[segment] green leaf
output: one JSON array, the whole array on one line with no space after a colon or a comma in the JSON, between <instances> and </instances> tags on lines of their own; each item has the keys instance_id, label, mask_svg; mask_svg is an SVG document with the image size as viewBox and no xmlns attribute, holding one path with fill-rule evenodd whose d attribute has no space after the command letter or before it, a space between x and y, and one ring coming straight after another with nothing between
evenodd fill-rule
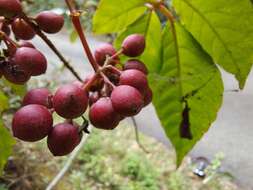
<instances>
[{"instance_id":1,"label":"green leaf","mask_svg":"<svg viewBox=\"0 0 253 190\"><path fill-rule=\"evenodd\" d=\"M15 142L9 131L5 128L1 119L0 120L0 175L1 175L3 168L8 158L11 154L12 152L12 148L15 143Z\"/></svg>"},{"instance_id":2,"label":"green leaf","mask_svg":"<svg viewBox=\"0 0 253 190\"><path fill-rule=\"evenodd\" d=\"M154 92L154 97L153 101L158 115L168 137L169 137L176 149L177 155L177 165L179 165L184 157L202 137L216 118L216 115L222 103L223 85L220 72L219 71L209 55L205 53L201 47L193 37L180 25L176 23L177 47L175 49L175 41L169 27L168 26L164 29L162 42L163 42L162 60L160 67L160 71L150 76L151 86ZM181 127L183 122L185 127ZM189 107L189 113L187 110ZM182 116L184 112L184 117Z\"/></svg>"},{"instance_id":3,"label":"green leaf","mask_svg":"<svg viewBox=\"0 0 253 190\"><path fill-rule=\"evenodd\" d=\"M26 91L26 85L17 85L10 82L4 79L2 79L5 86L9 87L13 93L17 95L22 97L23 96L25 95Z\"/></svg>"},{"instance_id":4,"label":"green leaf","mask_svg":"<svg viewBox=\"0 0 253 190\"><path fill-rule=\"evenodd\" d=\"M0 89L0 115L1 113L1 112L9 108L9 105L8 98Z\"/></svg>"},{"instance_id":5,"label":"green leaf","mask_svg":"<svg viewBox=\"0 0 253 190\"><path fill-rule=\"evenodd\" d=\"M109 33L117 32L123 30L127 26L135 21L139 16L143 14L147 9L144 5L146 1L144 0L101 0L99 4L98 9L95 14L93 20L93 31L98 34Z\"/></svg>"},{"instance_id":6,"label":"green leaf","mask_svg":"<svg viewBox=\"0 0 253 190\"><path fill-rule=\"evenodd\" d=\"M234 74L238 81L241 89L244 87L246 79L250 71L253 61L252 53L253 45L253 8L250 0L214 0L210 1L198 0L174 0L173 4L181 20L185 25L186 28L212 57L216 63L223 67L227 71Z\"/></svg>"},{"instance_id":7,"label":"green leaf","mask_svg":"<svg viewBox=\"0 0 253 190\"><path fill-rule=\"evenodd\" d=\"M158 115L165 130L167 135L170 139L175 147L177 152L177 164L179 165L183 158L210 127L211 123L215 120L217 112L221 106L223 89L220 73L210 57L203 50L200 46L184 28L179 25L176 26L179 46L179 54L180 58L179 62L181 70L180 73L177 64L175 44L171 33L167 25L162 37L161 30L161 26L158 16L153 12L146 12L130 25L124 31L120 33L115 41L115 46L119 48L125 37L133 33L139 33L145 35L146 39L147 47L143 55L140 57L149 68L150 72L150 85L154 92L154 104ZM185 102L181 102L184 96L190 108L190 127L193 138L192 140L182 139L180 135L180 126L183 119L182 114L185 107Z\"/></svg>"},{"instance_id":8,"label":"green leaf","mask_svg":"<svg viewBox=\"0 0 253 190\"><path fill-rule=\"evenodd\" d=\"M146 41L146 48L144 53L143 54L140 58L148 67L150 73L154 72L158 70L160 66L160 62L161 54L160 56L161 42L161 37L162 37L161 33L162 31L161 24L158 17L155 12L151 11L147 11L147 12L140 16L135 22L130 25L123 31L118 35L114 43L118 50L119 49L125 37L129 36L128 35L136 33L145 35Z\"/></svg>"}]
</instances>

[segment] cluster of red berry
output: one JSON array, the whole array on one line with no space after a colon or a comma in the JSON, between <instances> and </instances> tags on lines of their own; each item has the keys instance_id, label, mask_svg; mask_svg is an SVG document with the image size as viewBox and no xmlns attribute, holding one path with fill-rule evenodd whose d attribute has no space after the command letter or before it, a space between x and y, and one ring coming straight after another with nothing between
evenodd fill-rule
<instances>
[{"instance_id":1,"label":"cluster of red berry","mask_svg":"<svg viewBox=\"0 0 253 190\"><path fill-rule=\"evenodd\" d=\"M119 122L126 117L133 116L139 113L143 107L149 104L152 100L152 92L149 87L147 77L148 72L144 63L136 59L129 59L125 64L121 65L119 57L119 52L131 57L139 56L145 50L145 40L143 36L138 34L134 34L127 37L122 45L122 48L118 53L111 44L104 44L97 49L94 54L97 63L101 66L99 72L86 78L83 82L76 81L70 84L62 86L52 95L48 89L43 88L30 90L23 99L23 107L14 116L12 127L14 136L25 141L39 141L48 135L48 146L51 152L56 156L60 156L65 155L73 151L80 141L82 134L80 127L72 120L83 115L89 104L89 120L96 128L108 130L113 129L118 126ZM52 112L55 112L63 118L68 119L64 122L53 127L53 123Z\"/></svg>"},{"instance_id":2,"label":"cluster of red berry","mask_svg":"<svg viewBox=\"0 0 253 190\"><path fill-rule=\"evenodd\" d=\"M17 0L0 0L0 41L4 42L7 48L1 52L0 59L0 77L3 75L7 80L13 83L18 84L24 84L29 80L31 76L37 76L45 73L47 69L47 61L44 55L38 50L33 46L33 44L27 41L32 39L36 35L36 31L24 20L21 3ZM43 11L38 14L35 18L29 18L29 21L43 31L51 34L56 33L60 31L64 24L64 17L49 11ZM9 38L12 31L15 38L19 43Z\"/></svg>"},{"instance_id":3,"label":"cluster of red berry","mask_svg":"<svg viewBox=\"0 0 253 190\"><path fill-rule=\"evenodd\" d=\"M48 149L56 156L61 156L66 155L73 151L80 142L82 137L82 132L88 132L86 128L75 123L73 120L84 115L89 105L89 120L96 128L108 130L116 128L121 120L127 117L133 116L139 113L143 107L149 104L152 100L152 92L149 86L147 77L148 71L144 63L137 59L145 50L145 39L143 35L137 34L132 34L123 41L121 49L117 52L111 44L106 43L97 48L93 56L87 55L92 57L92 65L96 71L94 75L89 76L82 82L78 81L62 86L53 94L46 88L33 89L26 94L23 100L22 107L15 114L13 118L12 127L13 135L22 141L35 142L47 137ZM7 49L1 59L0 66L6 79L17 84L22 84L28 81L31 76L36 76L45 73L47 66L46 58L30 43L26 41L18 44L9 37L10 33L9 24L16 39L28 40L34 37L35 32L23 15L21 4L18 0L0 0L0 38L5 42ZM41 30L47 33L56 33L61 29L64 23L63 17L47 11L38 14L31 22L37 26ZM66 119L65 122L53 126L53 112ZM123 64L120 59L121 54L131 58Z\"/></svg>"}]
</instances>

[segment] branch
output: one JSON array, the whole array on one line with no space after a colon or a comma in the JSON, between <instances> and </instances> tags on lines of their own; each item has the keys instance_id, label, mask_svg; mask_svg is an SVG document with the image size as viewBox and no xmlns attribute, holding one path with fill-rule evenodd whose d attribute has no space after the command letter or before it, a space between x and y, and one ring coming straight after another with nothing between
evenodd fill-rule
<instances>
[{"instance_id":1,"label":"branch","mask_svg":"<svg viewBox=\"0 0 253 190\"><path fill-rule=\"evenodd\" d=\"M149 153L149 151L147 151L145 147L141 144L139 136L138 126L135 118L133 117L131 117L131 121L132 120L135 131L135 133L136 141L139 146L145 153Z\"/></svg>"},{"instance_id":2,"label":"branch","mask_svg":"<svg viewBox=\"0 0 253 190\"><path fill-rule=\"evenodd\" d=\"M70 11L70 14L72 22L76 30L81 41L85 52L89 61L93 68L95 72L98 72L100 67L99 66L95 60L92 53L87 41L81 25L80 19L80 15L81 15L79 11L77 11L70 0L65 0L66 3Z\"/></svg>"},{"instance_id":3,"label":"branch","mask_svg":"<svg viewBox=\"0 0 253 190\"><path fill-rule=\"evenodd\" d=\"M47 37L34 22L33 22L24 14L21 15L21 16L33 29L36 33L48 46L57 56L68 70L80 81L82 81L81 77L78 74L74 69L64 57L58 50L55 46Z\"/></svg>"},{"instance_id":4,"label":"branch","mask_svg":"<svg viewBox=\"0 0 253 190\"><path fill-rule=\"evenodd\" d=\"M64 176L70 168L72 164L80 152L83 148L83 147L85 144L89 135L85 133L82 139L82 140L79 145L72 153L68 159L64 166L55 177L49 184L46 189L47 190L52 190L59 182Z\"/></svg>"}]
</instances>

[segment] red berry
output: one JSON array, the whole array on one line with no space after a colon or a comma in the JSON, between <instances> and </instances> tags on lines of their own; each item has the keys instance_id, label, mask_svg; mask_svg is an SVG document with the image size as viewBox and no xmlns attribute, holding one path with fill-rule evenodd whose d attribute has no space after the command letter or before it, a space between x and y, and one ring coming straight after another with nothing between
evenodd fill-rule
<instances>
[{"instance_id":1,"label":"red berry","mask_svg":"<svg viewBox=\"0 0 253 190\"><path fill-rule=\"evenodd\" d=\"M126 85L122 85L117 87L112 91L111 97L112 105L116 112L123 116L133 116L139 113L141 110L144 104L143 98L139 91L135 88L131 86Z\"/></svg>"},{"instance_id":2,"label":"red berry","mask_svg":"<svg viewBox=\"0 0 253 190\"><path fill-rule=\"evenodd\" d=\"M80 88L83 88L84 84L81 82L77 80L77 81L72 82L73 85L75 85Z\"/></svg>"},{"instance_id":3,"label":"red berry","mask_svg":"<svg viewBox=\"0 0 253 190\"><path fill-rule=\"evenodd\" d=\"M30 78L30 74L25 71L21 69L19 65L15 65L14 63L8 63L3 69L3 74L6 79L7 80L12 83L19 85L22 85L26 83Z\"/></svg>"},{"instance_id":4,"label":"red berry","mask_svg":"<svg viewBox=\"0 0 253 190\"><path fill-rule=\"evenodd\" d=\"M64 17L53 12L49 11L43 11L36 16L35 20L41 29L47 33L49 33L53 34L59 32L62 28L64 24Z\"/></svg>"},{"instance_id":5,"label":"red berry","mask_svg":"<svg viewBox=\"0 0 253 190\"><path fill-rule=\"evenodd\" d=\"M101 66L103 66L106 60L107 56L111 57L112 56L117 53L113 46L112 45L108 43L103 43L105 44L100 45L95 51L94 55L97 63ZM119 60L119 57L116 57L115 60Z\"/></svg>"},{"instance_id":6,"label":"red berry","mask_svg":"<svg viewBox=\"0 0 253 190\"><path fill-rule=\"evenodd\" d=\"M123 52L126 56L132 57L136 57L140 55L144 52L145 48L145 37L143 35L137 34L132 34L125 39L122 44Z\"/></svg>"},{"instance_id":7,"label":"red berry","mask_svg":"<svg viewBox=\"0 0 253 190\"><path fill-rule=\"evenodd\" d=\"M12 30L15 35L18 39L26 40L30 40L31 39L35 36L35 32L34 31L23 19L17 18L13 21L12 26Z\"/></svg>"},{"instance_id":8,"label":"red berry","mask_svg":"<svg viewBox=\"0 0 253 190\"><path fill-rule=\"evenodd\" d=\"M51 100L50 100L52 96L50 92L47 88L38 88L36 89L30 90L25 96L22 104L23 106L31 104L35 104L42 105L50 109L51 107L52 109L52 104Z\"/></svg>"},{"instance_id":9,"label":"red berry","mask_svg":"<svg viewBox=\"0 0 253 190\"><path fill-rule=\"evenodd\" d=\"M150 88L149 86L144 96L144 106L145 106L149 105L152 101L153 97L153 93L151 89Z\"/></svg>"},{"instance_id":10,"label":"red berry","mask_svg":"<svg viewBox=\"0 0 253 190\"><path fill-rule=\"evenodd\" d=\"M101 98L95 103L94 103L90 109L89 113L89 117L91 122L94 126L95 127L100 129L104 129L108 130L113 129L119 124L121 117L115 111L112 105L111 99L107 97L103 97L105 98Z\"/></svg>"},{"instance_id":11,"label":"red berry","mask_svg":"<svg viewBox=\"0 0 253 190\"><path fill-rule=\"evenodd\" d=\"M53 119L51 113L48 111L46 107L39 105L32 104L34 105L30 105L23 107L15 113L12 124L12 129L14 136L20 139L21 140L31 142L38 141L42 139L48 135L52 128L53 123Z\"/></svg>"},{"instance_id":12,"label":"red berry","mask_svg":"<svg viewBox=\"0 0 253 190\"><path fill-rule=\"evenodd\" d=\"M120 77L120 85L128 85L134 87L140 91L143 96L146 92L148 88L148 83L146 75L140 71L138 70L133 69L129 70L123 71Z\"/></svg>"},{"instance_id":13,"label":"red berry","mask_svg":"<svg viewBox=\"0 0 253 190\"><path fill-rule=\"evenodd\" d=\"M34 45L30 42L26 41L21 41L19 45L21 46L19 47L26 47L36 49Z\"/></svg>"},{"instance_id":14,"label":"red berry","mask_svg":"<svg viewBox=\"0 0 253 190\"><path fill-rule=\"evenodd\" d=\"M65 85L59 88L55 94L53 98L53 106L56 112L61 116L67 119L71 119L79 117L86 111L88 104L88 98L87 93L85 93L82 89L77 86L72 84L73 85L68 84L70 85Z\"/></svg>"},{"instance_id":15,"label":"red berry","mask_svg":"<svg viewBox=\"0 0 253 190\"><path fill-rule=\"evenodd\" d=\"M22 12L22 8L21 4L19 0L0 0L0 16L3 16L9 18L21 13Z\"/></svg>"},{"instance_id":16,"label":"red berry","mask_svg":"<svg viewBox=\"0 0 253 190\"><path fill-rule=\"evenodd\" d=\"M47 142L48 146L49 149L54 156L64 156L72 152L79 143L81 140L81 136L80 136L78 127L74 125L67 123L62 123L55 126L54 126L52 130L48 136Z\"/></svg>"},{"instance_id":17,"label":"red berry","mask_svg":"<svg viewBox=\"0 0 253 190\"><path fill-rule=\"evenodd\" d=\"M135 59L130 59L132 60L128 60L124 65L124 70L134 69L138 70L142 72L146 75L148 74L148 70L145 64L139 60Z\"/></svg>"},{"instance_id":18,"label":"red berry","mask_svg":"<svg viewBox=\"0 0 253 190\"><path fill-rule=\"evenodd\" d=\"M33 76L37 76L45 73L47 69L47 61L44 55L39 51L33 48L23 47L19 48L18 48L13 58L13 59L15 63L16 64L20 66L20 68L29 73Z\"/></svg>"}]
</instances>

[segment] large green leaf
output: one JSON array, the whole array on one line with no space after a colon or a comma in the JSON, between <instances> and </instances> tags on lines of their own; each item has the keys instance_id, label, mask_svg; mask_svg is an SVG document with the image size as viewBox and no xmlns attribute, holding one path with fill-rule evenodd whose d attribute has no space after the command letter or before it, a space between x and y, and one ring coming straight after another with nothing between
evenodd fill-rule
<instances>
[{"instance_id":1,"label":"large green leaf","mask_svg":"<svg viewBox=\"0 0 253 190\"><path fill-rule=\"evenodd\" d=\"M150 72L149 77L151 86L154 92L154 104L159 117L168 137L169 137L176 149L177 155L177 164L179 165L183 158L210 127L211 123L215 120L217 111L219 110L222 100L223 86L220 73L210 56L206 54L197 42L182 26L176 24L177 34L178 48L176 48L172 34L167 25L162 35L160 22L155 12L148 12L140 17L133 23L127 27L124 31L120 33L115 41L115 45L119 48L124 38L128 35L134 33L140 33L146 36L147 47L143 55L140 57L149 68ZM183 134L183 139L180 130L182 123L189 128L189 134ZM183 118L183 112L186 112L186 102L190 110ZM191 135L193 139L189 140L187 135ZM187 116L190 120L187 126ZM179 57L176 56L178 51Z\"/></svg>"},{"instance_id":2,"label":"large green leaf","mask_svg":"<svg viewBox=\"0 0 253 190\"><path fill-rule=\"evenodd\" d=\"M8 158L11 154L12 150L12 148L15 142L9 131L5 128L1 119L0 120L0 176L2 172L2 170Z\"/></svg>"},{"instance_id":3,"label":"large green leaf","mask_svg":"<svg viewBox=\"0 0 253 190\"><path fill-rule=\"evenodd\" d=\"M240 88L244 88L245 81L251 68L253 61L252 55L253 43L253 10L252 3L248 0L213 0L209 1L201 0L174 0L173 4L176 10L185 26L200 43L205 50L212 56L216 63L222 66L227 71L235 75L240 84Z\"/></svg>"},{"instance_id":4,"label":"large green leaf","mask_svg":"<svg viewBox=\"0 0 253 190\"><path fill-rule=\"evenodd\" d=\"M110 33L117 32L122 30L127 26L135 21L139 16L143 14L147 8L143 5L145 4L145 0L101 0L99 4L98 9L95 14L93 20L93 30L94 32L99 34L106 33Z\"/></svg>"},{"instance_id":5,"label":"large green leaf","mask_svg":"<svg viewBox=\"0 0 253 190\"><path fill-rule=\"evenodd\" d=\"M216 118L216 115L222 103L223 85L220 72L219 71L208 54L206 54L194 38L180 25L176 23L176 29L177 39L175 40L168 26L164 29L163 38L162 64L158 73L151 76L151 85L154 91L154 103L159 117L168 137L169 137L176 149L177 155L177 165L179 165L184 157L193 147L209 128L212 123ZM175 48L175 42L177 42L177 48Z\"/></svg>"}]
</instances>

